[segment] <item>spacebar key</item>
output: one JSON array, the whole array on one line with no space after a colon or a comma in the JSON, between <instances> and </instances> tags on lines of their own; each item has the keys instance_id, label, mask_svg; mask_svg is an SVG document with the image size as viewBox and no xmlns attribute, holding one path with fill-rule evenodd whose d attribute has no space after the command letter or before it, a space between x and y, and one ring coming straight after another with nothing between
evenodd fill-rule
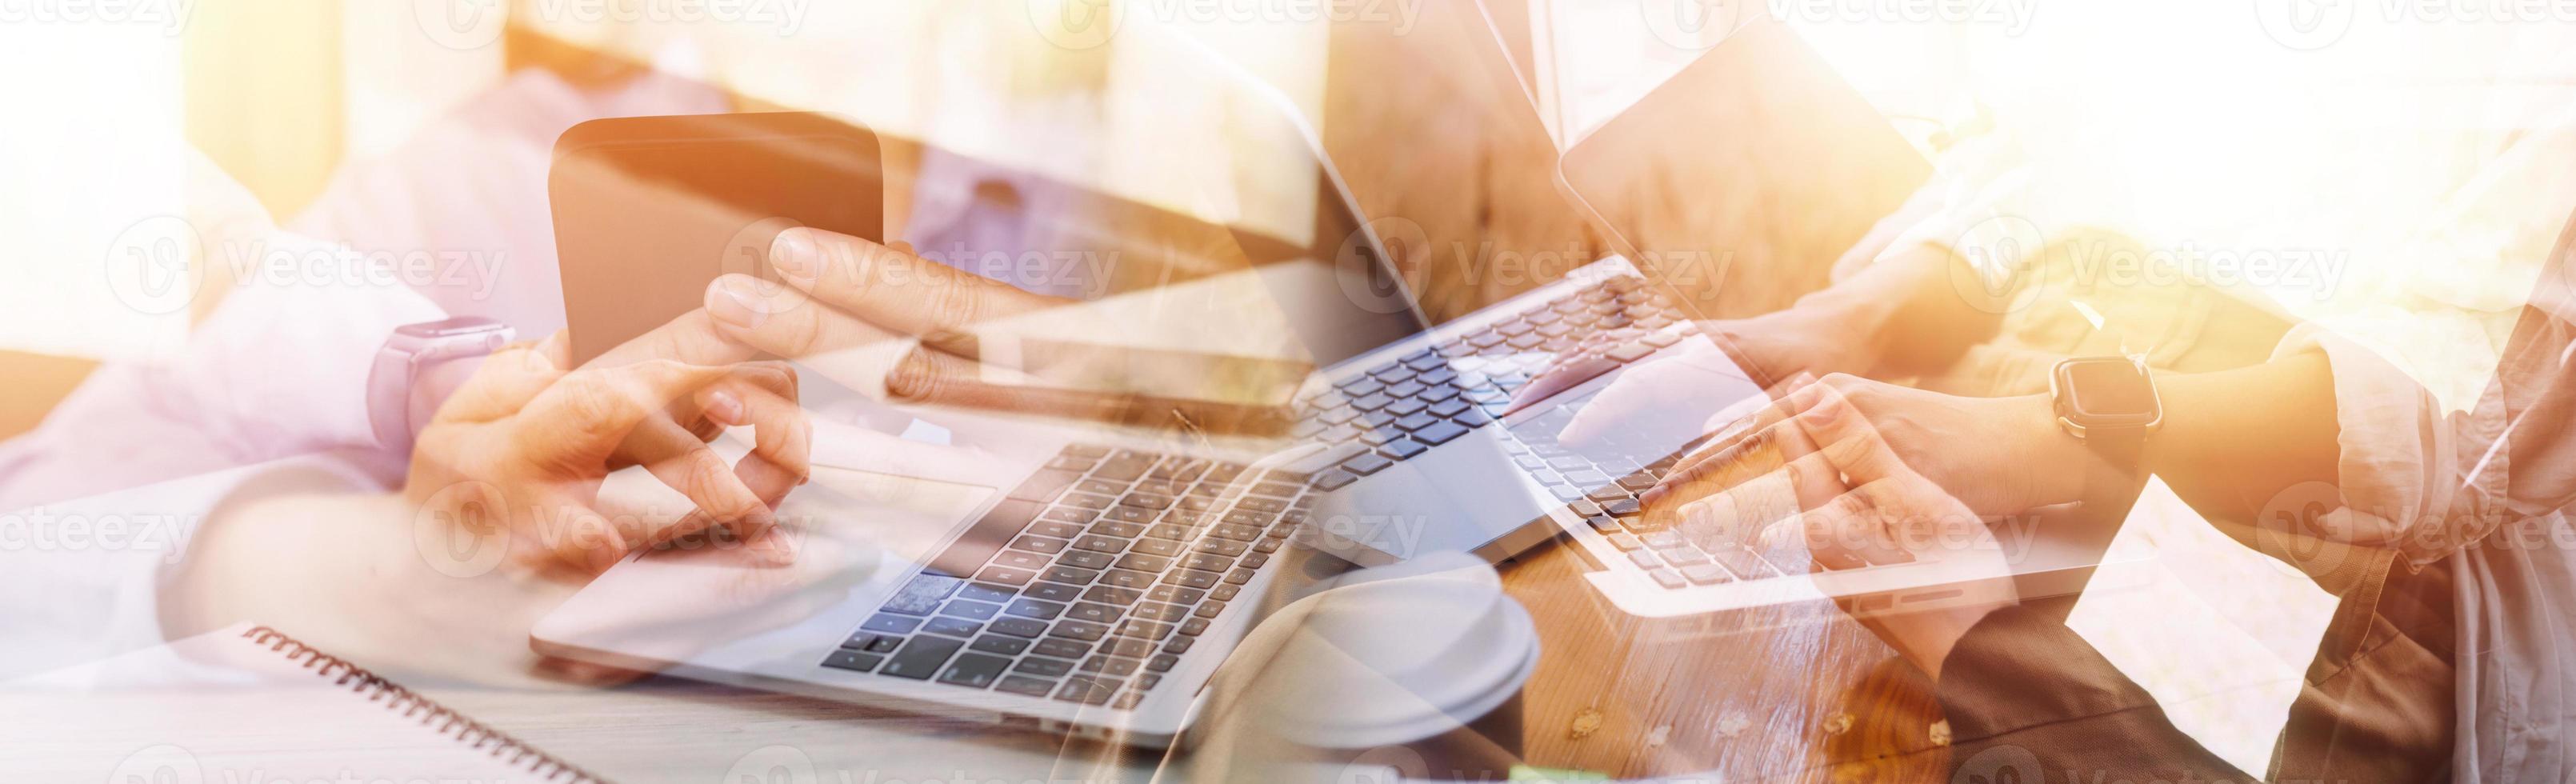
<instances>
[{"instance_id":1,"label":"spacebar key","mask_svg":"<svg viewBox=\"0 0 2576 784\"><path fill-rule=\"evenodd\" d=\"M1324 470L1370 450L1364 443L1353 442L1343 444L1323 450L1278 467L1277 471L1299 475L1310 475Z\"/></svg>"},{"instance_id":2,"label":"spacebar key","mask_svg":"<svg viewBox=\"0 0 2576 784\"><path fill-rule=\"evenodd\" d=\"M959 578L971 578L1008 542L1017 537L1044 508L1042 503L1019 500L1004 500L996 505L929 563L927 571Z\"/></svg>"}]
</instances>

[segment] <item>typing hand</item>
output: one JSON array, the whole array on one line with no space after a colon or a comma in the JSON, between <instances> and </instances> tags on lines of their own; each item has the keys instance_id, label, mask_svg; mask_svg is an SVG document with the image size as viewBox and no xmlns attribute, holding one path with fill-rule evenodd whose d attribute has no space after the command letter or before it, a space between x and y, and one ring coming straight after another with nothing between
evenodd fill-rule
<instances>
[{"instance_id":1,"label":"typing hand","mask_svg":"<svg viewBox=\"0 0 2576 784\"><path fill-rule=\"evenodd\" d=\"M527 567L597 573L636 548L720 527L731 536L754 542L772 524L771 506L809 472L809 432L790 371L778 363L695 364L677 359L609 355L579 369L565 369L565 342L557 336L537 345L506 350L491 356L421 432L404 493L426 515L442 517L477 534L504 531L511 537L511 559ZM607 474L627 464L640 464L695 504L692 510L602 509L598 491ZM702 442L704 434L678 423L701 422L755 428L753 456L731 464Z\"/></svg>"},{"instance_id":2,"label":"typing hand","mask_svg":"<svg viewBox=\"0 0 2576 784\"><path fill-rule=\"evenodd\" d=\"M1953 585L1963 593L1930 609L1862 610L1856 608L1900 606L1897 602L1870 602L1868 597L1846 597L1840 605L1920 669L1937 678L1948 652L1985 615L2018 602L2008 565L1989 528L1970 508L1909 467L1858 408L1830 387L1823 387L1808 398L1811 404L1786 420L1799 442L1813 446L1811 469L1800 473L1818 491L1830 482L1842 489L1821 503L1808 503L1811 493L1801 492L1805 538L1819 565L1828 569L1851 565L1942 560L1970 578Z\"/></svg>"},{"instance_id":3,"label":"typing hand","mask_svg":"<svg viewBox=\"0 0 2576 784\"><path fill-rule=\"evenodd\" d=\"M1707 481L1725 468L1726 462L1749 446L1784 442L1795 426L1784 421L1830 396L1848 406L1914 470L1982 515L2016 514L2038 506L2075 500L2080 494L2085 455L2080 443L2060 432L2045 396L1978 398L1941 394L1839 374L1816 380L1796 377L1774 388L1771 403L1678 461L1664 479L1640 497L1650 506L1690 484Z\"/></svg>"},{"instance_id":4,"label":"typing hand","mask_svg":"<svg viewBox=\"0 0 2576 784\"><path fill-rule=\"evenodd\" d=\"M993 321L1067 304L1070 300L1025 292L1002 282L963 272L869 240L810 228L795 228L782 233L772 244L768 260L786 286L740 274L721 276L706 292L705 308L723 337L754 350L796 360L855 390L881 390L887 399L1054 413L1091 413L1088 408L1062 409L1072 402L1060 395L1035 395L975 382L982 371L976 360L943 350L952 338ZM914 349L915 338L928 342Z\"/></svg>"}]
</instances>

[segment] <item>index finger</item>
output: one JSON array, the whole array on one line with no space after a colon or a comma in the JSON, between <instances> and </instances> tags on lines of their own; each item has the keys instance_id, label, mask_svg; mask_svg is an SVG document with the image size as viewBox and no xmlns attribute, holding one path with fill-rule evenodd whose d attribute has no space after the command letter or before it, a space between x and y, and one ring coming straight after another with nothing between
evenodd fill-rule
<instances>
[{"instance_id":1,"label":"index finger","mask_svg":"<svg viewBox=\"0 0 2576 784\"><path fill-rule=\"evenodd\" d=\"M1061 299L1028 293L1001 282L921 259L866 239L799 226L782 232L772 243L768 260L786 282L841 310L888 329L914 335L960 330L996 318L1034 311L1062 303Z\"/></svg>"}]
</instances>

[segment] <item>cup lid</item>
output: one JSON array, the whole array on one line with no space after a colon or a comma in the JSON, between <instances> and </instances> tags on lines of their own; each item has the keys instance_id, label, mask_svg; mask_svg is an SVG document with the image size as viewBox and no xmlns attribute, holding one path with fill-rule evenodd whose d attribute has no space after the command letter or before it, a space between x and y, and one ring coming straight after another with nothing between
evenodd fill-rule
<instances>
[{"instance_id":1,"label":"cup lid","mask_svg":"<svg viewBox=\"0 0 2576 784\"><path fill-rule=\"evenodd\" d=\"M1540 646L1529 614L1504 592L1492 567L1467 554L1446 554L1352 574L1338 587L1301 600L1270 620L1254 636L1275 636L1276 653L1262 675L1269 695L1262 704L1286 738L1313 746L1348 749L1406 743L1440 734L1486 715L1518 693L1535 667Z\"/></svg>"}]
</instances>

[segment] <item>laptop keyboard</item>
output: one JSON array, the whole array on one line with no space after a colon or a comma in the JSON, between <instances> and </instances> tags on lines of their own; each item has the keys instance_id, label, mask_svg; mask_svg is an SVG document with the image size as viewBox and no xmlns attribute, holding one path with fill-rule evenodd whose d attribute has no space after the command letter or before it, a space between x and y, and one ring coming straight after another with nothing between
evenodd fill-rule
<instances>
[{"instance_id":1,"label":"laptop keyboard","mask_svg":"<svg viewBox=\"0 0 2576 784\"><path fill-rule=\"evenodd\" d=\"M828 667L1096 705L1131 708L1172 669L1305 519L1312 502L1305 475L1276 470L1249 477L1243 464L1081 445L1068 446L891 598L822 663Z\"/></svg>"},{"instance_id":2,"label":"laptop keyboard","mask_svg":"<svg viewBox=\"0 0 2576 784\"><path fill-rule=\"evenodd\" d=\"M1328 448L1252 477L1244 464L1085 445L1068 446L911 579L820 664L825 667L1123 709L1136 706L1184 656L1305 521L1316 497L1495 422L1516 392L1568 350L1591 344L1608 345L1564 371L1597 375L1644 358L1682 338L1665 327L1685 320L1671 301L1633 277L1614 277L1528 309L1495 324L1378 366L1301 400L1293 436ZM1580 511L1610 512L1635 506L1632 495L1594 510L1593 492L1562 483L1551 488ZM1570 451L1506 440L1518 458L1563 458ZM1574 471L1553 475L1566 483L1593 477ZM1594 465L1607 489L1627 491Z\"/></svg>"},{"instance_id":3,"label":"laptop keyboard","mask_svg":"<svg viewBox=\"0 0 2576 784\"><path fill-rule=\"evenodd\" d=\"M1568 366L1566 372L1588 378L1644 358L1681 340L1680 335L1658 331L1685 319L1667 296L1647 289L1641 278L1617 276L1522 311L1513 317L1374 367L1303 401L1292 437L1327 444L1328 448L1284 468L1313 475L1318 490L1335 490L1487 425L1508 409L1513 396L1535 375L1555 364L1557 355L1590 341L1616 345Z\"/></svg>"}]
</instances>

